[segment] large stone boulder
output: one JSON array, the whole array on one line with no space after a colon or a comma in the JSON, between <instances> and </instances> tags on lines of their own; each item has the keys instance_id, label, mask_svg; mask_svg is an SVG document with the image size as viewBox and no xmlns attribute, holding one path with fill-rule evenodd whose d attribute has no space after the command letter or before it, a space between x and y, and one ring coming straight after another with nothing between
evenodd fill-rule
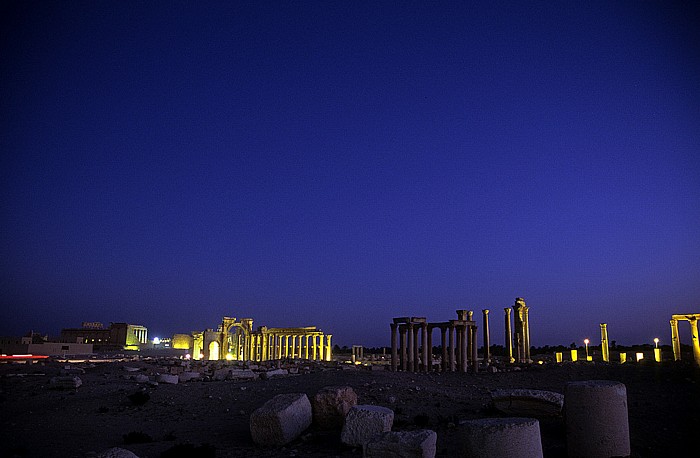
<instances>
[{"instance_id":1,"label":"large stone boulder","mask_svg":"<svg viewBox=\"0 0 700 458\"><path fill-rule=\"evenodd\" d=\"M353 406L357 405L357 396L352 387L346 386L329 386L323 388L316 393L312 400L312 406L314 423L323 429L328 429L341 428L348 412Z\"/></svg>"},{"instance_id":2,"label":"large stone boulder","mask_svg":"<svg viewBox=\"0 0 700 458\"><path fill-rule=\"evenodd\" d=\"M491 392L491 397L494 407L501 412L511 416L529 417L556 416L561 414L564 401L564 395L555 392L538 390L522 389L498 389Z\"/></svg>"},{"instance_id":3,"label":"large stone boulder","mask_svg":"<svg viewBox=\"0 0 700 458\"><path fill-rule=\"evenodd\" d=\"M262 380L265 380L276 377L281 377L289 375L289 371L285 369L273 369L271 370L265 371L260 373L259 375Z\"/></svg>"},{"instance_id":4,"label":"large stone boulder","mask_svg":"<svg viewBox=\"0 0 700 458\"><path fill-rule=\"evenodd\" d=\"M384 407L371 405L358 405L351 408L345 418L345 422L341 434L341 442L347 445L354 446L362 446L368 442L375 436L384 432L390 431L393 424L394 412L390 409Z\"/></svg>"},{"instance_id":5,"label":"large stone boulder","mask_svg":"<svg viewBox=\"0 0 700 458\"><path fill-rule=\"evenodd\" d=\"M260 445L279 446L287 444L299 436L312 424L312 411L310 402L306 394L300 393L291 394L281 394L274 397L252 413L250 419L251 434L254 442Z\"/></svg>"},{"instance_id":6,"label":"large stone boulder","mask_svg":"<svg viewBox=\"0 0 700 458\"><path fill-rule=\"evenodd\" d=\"M201 377L201 373L197 372L191 372L187 371L189 372L183 372L178 375L179 382L187 382L191 380L199 380Z\"/></svg>"},{"instance_id":7,"label":"large stone boulder","mask_svg":"<svg viewBox=\"0 0 700 458\"><path fill-rule=\"evenodd\" d=\"M435 457L437 436L436 432L429 430L415 430L417 431L386 432L373 437L365 446L364 451L364 458L381 458L390 457L413 458L431 458Z\"/></svg>"}]
</instances>

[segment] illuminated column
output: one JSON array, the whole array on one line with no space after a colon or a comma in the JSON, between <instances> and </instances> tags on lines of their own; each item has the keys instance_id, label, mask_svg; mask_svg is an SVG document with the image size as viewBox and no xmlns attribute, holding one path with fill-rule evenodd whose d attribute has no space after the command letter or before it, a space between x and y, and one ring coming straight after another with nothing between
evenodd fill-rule
<instances>
[{"instance_id":1,"label":"illuminated column","mask_svg":"<svg viewBox=\"0 0 700 458\"><path fill-rule=\"evenodd\" d=\"M432 336L432 329L429 329L427 323L425 325L425 334L427 337L426 341L427 343L427 352L423 353L426 355L426 372L432 371L433 367Z\"/></svg>"},{"instance_id":2,"label":"illuminated column","mask_svg":"<svg viewBox=\"0 0 700 458\"><path fill-rule=\"evenodd\" d=\"M506 354L508 358L510 363L514 363L513 352L512 330L511 325L511 308L509 307L504 308L505 314L505 344Z\"/></svg>"},{"instance_id":3,"label":"illuminated column","mask_svg":"<svg viewBox=\"0 0 700 458\"><path fill-rule=\"evenodd\" d=\"M471 329L472 339L472 343L473 345L471 350L471 354L472 372L477 374L478 370L478 364L477 343L477 339L478 333L477 335L478 327L473 325Z\"/></svg>"},{"instance_id":4,"label":"illuminated column","mask_svg":"<svg viewBox=\"0 0 700 458\"><path fill-rule=\"evenodd\" d=\"M600 323L601 335L601 345L602 357L604 362L609 362L609 351L608 342L607 323Z\"/></svg>"},{"instance_id":5,"label":"illuminated column","mask_svg":"<svg viewBox=\"0 0 700 458\"><path fill-rule=\"evenodd\" d=\"M326 338L327 338L326 349L326 355L327 353L326 361L331 361L332 359L332 352L331 339L332 335L327 335Z\"/></svg>"},{"instance_id":6,"label":"illuminated column","mask_svg":"<svg viewBox=\"0 0 700 458\"><path fill-rule=\"evenodd\" d=\"M268 344L269 344L267 335L263 334L262 336L261 334L261 344L262 342L261 349L261 360L265 362L268 358Z\"/></svg>"},{"instance_id":7,"label":"illuminated column","mask_svg":"<svg viewBox=\"0 0 700 458\"><path fill-rule=\"evenodd\" d=\"M407 340L406 336L407 332L406 325L399 325L400 344L401 360L400 362L402 371L407 371L407 352L406 350Z\"/></svg>"},{"instance_id":8,"label":"illuminated column","mask_svg":"<svg viewBox=\"0 0 700 458\"><path fill-rule=\"evenodd\" d=\"M395 372L398 368L397 330L397 324L392 322L390 325L391 331L391 370Z\"/></svg>"},{"instance_id":9,"label":"illuminated column","mask_svg":"<svg viewBox=\"0 0 700 458\"><path fill-rule=\"evenodd\" d=\"M310 335L306 335L305 338L305 355L304 359L308 360L309 358L309 341Z\"/></svg>"},{"instance_id":10,"label":"illuminated column","mask_svg":"<svg viewBox=\"0 0 700 458\"><path fill-rule=\"evenodd\" d=\"M681 359L680 343L679 337L678 326L678 320L674 319L670 320L671 329L672 343L674 358L675 362Z\"/></svg>"},{"instance_id":11,"label":"illuminated column","mask_svg":"<svg viewBox=\"0 0 700 458\"><path fill-rule=\"evenodd\" d=\"M470 332L466 332L465 335L466 335L468 340L467 344L467 348L471 348L472 344L473 344L471 341L472 337L472 333ZM469 321L473 321L473 310L472 312L471 310L467 312L467 318ZM466 357L465 360L467 359Z\"/></svg>"},{"instance_id":12,"label":"illuminated column","mask_svg":"<svg viewBox=\"0 0 700 458\"><path fill-rule=\"evenodd\" d=\"M468 366L468 345L471 340L474 345L476 342L474 338L468 340L468 336L470 327L464 324L460 332L462 333L461 342L461 347L460 351L461 359L461 371L466 373Z\"/></svg>"},{"instance_id":13,"label":"illuminated column","mask_svg":"<svg viewBox=\"0 0 700 458\"><path fill-rule=\"evenodd\" d=\"M446 372L448 369L448 354L446 336L446 329L444 325L440 327L442 352L441 357L442 361L441 362L441 368L442 372Z\"/></svg>"},{"instance_id":14,"label":"illuminated column","mask_svg":"<svg viewBox=\"0 0 700 458\"><path fill-rule=\"evenodd\" d=\"M300 335L299 338L299 348L298 355L299 359L303 359L303 358L304 350L303 352L304 346L305 337L304 335Z\"/></svg>"},{"instance_id":15,"label":"illuminated column","mask_svg":"<svg viewBox=\"0 0 700 458\"><path fill-rule=\"evenodd\" d=\"M456 368L455 353L455 327L453 323L450 323L448 330L449 334L449 367L451 372L454 372Z\"/></svg>"},{"instance_id":16,"label":"illuminated column","mask_svg":"<svg viewBox=\"0 0 700 458\"><path fill-rule=\"evenodd\" d=\"M490 356L489 322L488 318L489 310L487 309L482 310L483 316L483 323L484 353L484 360L487 365L490 361Z\"/></svg>"},{"instance_id":17,"label":"illuminated column","mask_svg":"<svg viewBox=\"0 0 700 458\"><path fill-rule=\"evenodd\" d=\"M700 343L698 337L698 327L697 320L698 320L697 316L693 316L688 319L691 329L691 334L694 358L697 365L700 365Z\"/></svg>"},{"instance_id":18,"label":"illuminated column","mask_svg":"<svg viewBox=\"0 0 700 458\"><path fill-rule=\"evenodd\" d=\"M529 307L523 305L523 333L524 351L526 362L532 362L531 355L530 345L529 322Z\"/></svg>"},{"instance_id":19,"label":"illuminated column","mask_svg":"<svg viewBox=\"0 0 700 458\"><path fill-rule=\"evenodd\" d=\"M413 324L409 322L407 326L408 326L407 333L407 346L408 362L408 366L407 370L412 373L414 369L414 344L413 340L414 340Z\"/></svg>"},{"instance_id":20,"label":"illuminated column","mask_svg":"<svg viewBox=\"0 0 700 458\"><path fill-rule=\"evenodd\" d=\"M319 350L320 360L323 361L324 359L324 342L323 335L322 333L319 337Z\"/></svg>"}]
</instances>

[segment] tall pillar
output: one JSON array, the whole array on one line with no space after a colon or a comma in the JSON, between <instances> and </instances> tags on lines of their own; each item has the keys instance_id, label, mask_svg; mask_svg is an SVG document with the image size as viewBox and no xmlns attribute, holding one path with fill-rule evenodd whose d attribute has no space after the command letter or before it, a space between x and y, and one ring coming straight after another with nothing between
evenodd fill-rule
<instances>
[{"instance_id":1,"label":"tall pillar","mask_svg":"<svg viewBox=\"0 0 700 458\"><path fill-rule=\"evenodd\" d=\"M670 322L671 327L672 345L674 357L674 360L677 361L681 359L680 342L679 338L678 325L678 320L674 319L671 319Z\"/></svg>"},{"instance_id":2,"label":"tall pillar","mask_svg":"<svg viewBox=\"0 0 700 458\"><path fill-rule=\"evenodd\" d=\"M448 369L448 353L446 337L446 327L444 326L440 326L442 355L441 356L441 371L445 373Z\"/></svg>"},{"instance_id":3,"label":"tall pillar","mask_svg":"<svg viewBox=\"0 0 700 458\"><path fill-rule=\"evenodd\" d=\"M505 314L505 345L506 355L510 363L514 363L513 352L513 342L512 338L511 317L511 308L509 307L504 308Z\"/></svg>"},{"instance_id":4,"label":"tall pillar","mask_svg":"<svg viewBox=\"0 0 700 458\"><path fill-rule=\"evenodd\" d=\"M400 350L401 358L400 363L402 371L407 371L407 325L399 325L400 343Z\"/></svg>"},{"instance_id":5,"label":"tall pillar","mask_svg":"<svg viewBox=\"0 0 700 458\"><path fill-rule=\"evenodd\" d=\"M529 307L523 305L523 324L524 348L525 358L528 363L532 362L531 355L530 343L529 324Z\"/></svg>"},{"instance_id":6,"label":"tall pillar","mask_svg":"<svg viewBox=\"0 0 700 458\"><path fill-rule=\"evenodd\" d=\"M407 326L408 326L407 333L407 342L408 364L408 371L413 373L414 369L414 344L413 340L414 340L413 324L409 322Z\"/></svg>"},{"instance_id":7,"label":"tall pillar","mask_svg":"<svg viewBox=\"0 0 700 458\"><path fill-rule=\"evenodd\" d=\"M472 344L472 333L470 332L466 332L465 335L466 335L468 340L467 344L467 348L471 348ZM469 321L473 321L473 312L474 311L470 310L467 313L467 318ZM466 357L465 360L467 359Z\"/></svg>"},{"instance_id":8,"label":"tall pillar","mask_svg":"<svg viewBox=\"0 0 700 458\"><path fill-rule=\"evenodd\" d=\"M414 353L414 371L419 373L420 369L420 362L419 341L419 337L420 325L414 327L414 345L413 349Z\"/></svg>"},{"instance_id":9,"label":"tall pillar","mask_svg":"<svg viewBox=\"0 0 700 458\"><path fill-rule=\"evenodd\" d=\"M608 342L607 323L600 323L601 335L601 348L603 360L605 362L609 362L609 349Z\"/></svg>"},{"instance_id":10,"label":"tall pillar","mask_svg":"<svg viewBox=\"0 0 700 458\"><path fill-rule=\"evenodd\" d=\"M478 372L478 365L477 342L477 335L478 327L473 325L471 329L472 339L471 359L472 369L473 374Z\"/></svg>"},{"instance_id":11,"label":"tall pillar","mask_svg":"<svg viewBox=\"0 0 700 458\"><path fill-rule=\"evenodd\" d=\"M700 342L698 336L698 326L697 322L698 320L697 316L693 316L688 319L691 329L691 335L693 351L694 359L697 365L700 365Z\"/></svg>"},{"instance_id":12,"label":"tall pillar","mask_svg":"<svg viewBox=\"0 0 700 458\"><path fill-rule=\"evenodd\" d=\"M308 360L309 358L309 341L310 335L306 335L305 338L305 352L304 359Z\"/></svg>"},{"instance_id":13,"label":"tall pillar","mask_svg":"<svg viewBox=\"0 0 700 458\"><path fill-rule=\"evenodd\" d=\"M516 298L513 308L514 316L514 343L516 354L516 361L519 363L525 362L526 358L524 350L524 339L523 314L524 300L521 298Z\"/></svg>"},{"instance_id":14,"label":"tall pillar","mask_svg":"<svg viewBox=\"0 0 700 458\"><path fill-rule=\"evenodd\" d=\"M398 368L397 330L397 324L392 322L390 325L391 331L391 370L395 372Z\"/></svg>"},{"instance_id":15,"label":"tall pillar","mask_svg":"<svg viewBox=\"0 0 700 458\"><path fill-rule=\"evenodd\" d=\"M455 326L451 323L448 328L449 336L449 367L451 372L454 372L456 368L455 353Z\"/></svg>"},{"instance_id":16,"label":"tall pillar","mask_svg":"<svg viewBox=\"0 0 700 458\"><path fill-rule=\"evenodd\" d=\"M460 372L461 370L462 356L461 352L462 346L462 340L463 336L461 332L459 327L455 326L455 340L454 344L455 350L455 363L456 371Z\"/></svg>"},{"instance_id":17,"label":"tall pillar","mask_svg":"<svg viewBox=\"0 0 700 458\"><path fill-rule=\"evenodd\" d=\"M433 356L432 347L432 329L429 329L428 324L426 323L422 326L424 326L424 350L425 368L426 372L432 371ZM426 347L427 345L427 351L425 347Z\"/></svg>"},{"instance_id":18,"label":"tall pillar","mask_svg":"<svg viewBox=\"0 0 700 458\"><path fill-rule=\"evenodd\" d=\"M467 360L468 362L468 346L470 339L467 338L468 332L470 327L465 324L460 331L462 336L460 340L461 340L461 351L460 349L461 361L460 365L461 367L461 371L465 373L467 372L468 365ZM476 342L473 338L471 343L475 344Z\"/></svg>"},{"instance_id":19,"label":"tall pillar","mask_svg":"<svg viewBox=\"0 0 700 458\"><path fill-rule=\"evenodd\" d=\"M324 355L324 336L322 333L319 337L319 351L320 359L321 361L325 360Z\"/></svg>"},{"instance_id":20,"label":"tall pillar","mask_svg":"<svg viewBox=\"0 0 700 458\"><path fill-rule=\"evenodd\" d=\"M332 359L332 350L331 339L332 335L327 335L326 338L327 338L326 349L326 361L331 361Z\"/></svg>"},{"instance_id":21,"label":"tall pillar","mask_svg":"<svg viewBox=\"0 0 700 458\"><path fill-rule=\"evenodd\" d=\"M490 361L490 351L489 320L488 318L489 310L487 309L482 310L483 316L483 328L484 350L484 360L487 365Z\"/></svg>"},{"instance_id":22,"label":"tall pillar","mask_svg":"<svg viewBox=\"0 0 700 458\"><path fill-rule=\"evenodd\" d=\"M268 344L269 344L267 335L263 334L261 337L262 346L261 351L261 360L265 362L268 358Z\"/></svg>"}]
</instances>

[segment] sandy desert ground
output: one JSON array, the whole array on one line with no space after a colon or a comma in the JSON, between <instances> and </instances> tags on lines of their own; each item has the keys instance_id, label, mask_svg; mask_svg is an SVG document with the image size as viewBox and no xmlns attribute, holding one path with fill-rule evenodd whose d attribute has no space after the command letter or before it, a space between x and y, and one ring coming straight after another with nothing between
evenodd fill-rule
<instances>
[{"instance_id":1,"label":"sandy desert ground","mask_svg":"<svg viewBox=\"0 0 700 458\"><path fill-rule=\"evenodd\" d=\"M59 374L65 363L52 362L30 365L0 364L0 457L94 457L100 451L115 445L131 450L141 458L167 456L205 456L213 449L216 457L268 457L279 456L342 457L362 456L361 449L342 446L339 431L324 431L313 426L297 440L282 448L262 448L253 444L249 430L250 413L278 393L304 392L310 397L323 386L348 384L358 393L359 403L387 406L396 412L393 430L432 429L438 433L437 456L455 456L459 448L460 422L467 419L502 416L490 404L490 391L499 388L524 388L548 390L563 393L567 381L600 379L621 381L627 387L632 457L672 457L697 456L700 431L700 371L688 362L635 364L573 363L536 365L516 370L472 374L450 373L415 374L336 365L302 365L299 374L264 380L193 381L174 385L161 384L154 386L136 382L123 366L138 367L138 374L151 375L166 369L161 360L71 365L77 369L83 384L76 390L54 390L49 383L51 377ZM540 422L545 457L566 457L565 427L562 417L542 418ZM138 391L145 391L150 399L138 406L128 397ZM198 451L177 455L188 445ZM152 441L139 443L124 443L131 439Z\"/></svg>"}]
</instances>

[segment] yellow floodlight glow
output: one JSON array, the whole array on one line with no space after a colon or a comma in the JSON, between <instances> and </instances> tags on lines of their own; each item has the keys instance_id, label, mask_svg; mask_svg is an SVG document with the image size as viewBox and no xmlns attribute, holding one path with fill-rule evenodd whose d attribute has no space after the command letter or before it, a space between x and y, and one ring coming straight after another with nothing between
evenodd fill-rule
<instances>
[{"instance_id":1,"label":"yellow floodlight glow","mask_svg":"<svg viewBox=\"0 0 700 458\"><path fill-rule=\"evenodd\" d=\"M644 359L644 354L640 352L637 352L636 355L636 361L638 362Z\"/></svg>"},{"instance_id":2,"label":"yellow floodlight glow","mask_svg":"<svg viewBox=\"0 0 700 458\"><path fill-rule=\"evenodd\" d=\"M153 344L156 345L157 345L161 343L161 339L157 337L153 338Z\"/></svg>"},{"instance_id":3,"label":"yellow floodlight glow","mask_svg":"<svg viewBox=\"0 0 700 458\"><path fill-rule=\"evenodd\" d=\"M591 341L587 338L584 339L584 340L586 355L586 360L589 361L590 361L589 356L588 345L590 342Z\"/></svg>"},{"instance_id":4,"label":"yellow floodlight glow","mask_svg":"<svg viewBox=\"0 0 700 458\"><path fill-rule=\"evenodd\" d=\"M231 353L227 353L226 356L226 360L231 361L233 360L233 355Z\"/></svg>"},{"instance_id":5,"label":"yellow floodlight glow","mask_svg":"<svg viewBox=\"0 0 700 458\"><path fill-rule=\"evenodd\" d=\"M654 338L655 348L658 348L658 344L660 340L659 338Z\"/></svg>"}]
</instances>

